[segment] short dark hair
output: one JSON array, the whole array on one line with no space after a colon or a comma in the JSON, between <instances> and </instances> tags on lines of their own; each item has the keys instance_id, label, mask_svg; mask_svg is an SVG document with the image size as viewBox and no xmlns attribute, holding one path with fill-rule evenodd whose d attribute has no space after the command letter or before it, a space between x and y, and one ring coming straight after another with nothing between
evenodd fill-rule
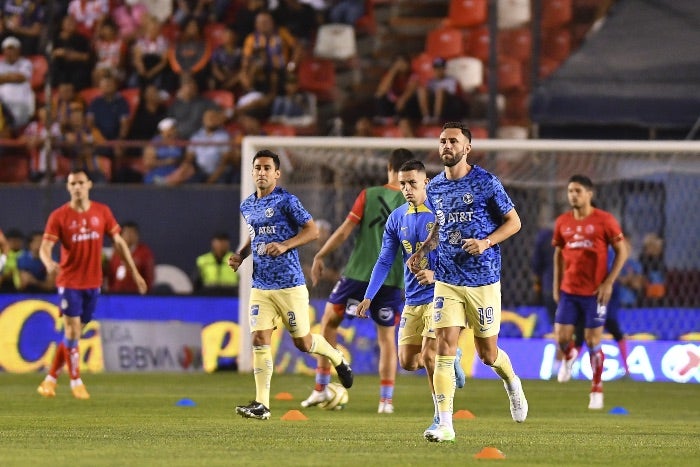
<instances>
[{"instance_id":1,"label":"short dark hair","mask_svg":"<svg viewBox=\"0 0 700 467\"><path fill-rule=\"evenodd\" d=\"M472 139L472 135L470 129L466 125L461 122L447 122L443 125L442 130L449 129L453 128L460 129L463 135L467 137L468 141L471 143Z\"/></svg>"},{"instance_id":2,"label":"short dark hair","mask_svg":"<svg viewBox=\"0 0 700 467\"><path fill-rule=\"evenodd\" d=\"M414 154L409 150L405 148L397 148L392 151L389 157L389 162L388 162L390 170L394 172L398 172L399 168L405 163L411 160L415 159Z\"/></svg>"},{"instance_id":3,"label":"short dark hair","mask_svg":"<svg viewBox=\"0 0 700 467\"><path fill-rule=\"evenodd\" d=\"M586 188L591 191L594 189L594 184L590 178L584 175L580 174L575 174L570 177L568 183L578 183Z\"/></svg>"},{"instance_id":4,"label":"short dark hair","mask_svg":"<svg viewBox=\"0 0 700 467\"><path fill-rule=\"evenodd\" d=\"M253 159L253 164L258 158L267 157L272 158L274 163L276 171L277 170L279 170L280 166L280 160L279 156L275 153L268 149L264 149L259 151L255 154L255 155Z\"/></svg>"},{"instance_id":5,"label":"short dark hair","mask_svg":"<svg viewBox=\"0 0 700 467\"><path fill-rule=\"evenodd\" d=\"M122 230L126 228L131 228L135 230L137 232L139 232L139 226L136 222L132 221L126 221L121 224Z\"/></svg>"},{"instance_id":6,"label":"short dark hair","mask_svg":"<svg viewBox=\"0 0 700 467\"><path fill-rule=\"evenodd\" d=\"M219 231L221 232L217 232L212 236L212 240L221 240L230 241L230 237L228 233L224 231Z\"/></svg>"},{"instance_id":7,"label":"short dark hair","mask_svg":"<svg viewBox=\"0 0 700 467\"><path fill-rule=\"evenodd\" d=\"M92 181L92 178L88 170L83 167L73 167L69 173L70 174L78 174L82 173L85 174L88 180Z\"/></svg>"},{"instance_id":8,"label":"short dark hair","mask_svg":"<svg viewBox=\"0 0 700 467\"><path fill-rule=\"evenodd\" d=\"M408 172L414 170L420 172L426 172L425 166L422 162L416 159L413 159L406 162L399 167L399 172Z\"/></svg>"}]
</instances>

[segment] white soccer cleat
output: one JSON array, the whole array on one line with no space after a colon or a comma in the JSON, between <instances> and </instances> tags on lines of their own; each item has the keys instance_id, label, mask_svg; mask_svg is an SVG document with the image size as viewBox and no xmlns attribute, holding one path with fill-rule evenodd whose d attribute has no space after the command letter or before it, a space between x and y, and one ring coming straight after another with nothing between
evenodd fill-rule
<instances>
[{"instance_id":1,"label":"white soccer cleat","mask_svg":"<svg viewBox=\"0 0 700 467\"><path fill-rule=\"evenodd\" d=\"M600 410L604 408L604 397L602 392L591 392L590 395L588 409L595 410Z\"/></svg>"},{"instance_id":2,"label":"white soccer cleat","mask_svg":"<svg viewBox=\"0 0 700 467\"><path fill-rule=\"evenodd\" d=\"M558 372L557 378L558 382L563 383L568 382L571 378L573 365L578 355L578 351L575 347L571 352L571 358L562 361Z\"/></svg>"},{"instance_id":3,"label":"white soccer cleat","mask_svg":"<svg viewBox=\"0 0 700 467\"><path fill-rule=\"evenodd\" d=\"M513 387L512 391L508 389L508 385L504 382L504 385L510 401L510 410L513 420L519 423L525 422L528 412L528 403L524 393L520 379L516 376L512 383Z\"/></svg>"},{"instance_id":4,"label":"white soccer cleat","mask_svg":"<svg viewBox=\"0 0 700 467\"><path fill-rule=\"evenodd\" d=\"M438 428L439 424L440 421L439 416L435 415L433 419L433 423L424 431L423 435L426 440L428 440L429 431L430 432L431 432Z\"/></svg>"},{"instance_id":5,"label":"white soccer cleat","mask_svg":"<svg viewBox=\"0 0 700 467\"><path fill-rule=\"evenodd\" d=\"M305 400L301 402L301 407L306 408L316 406L322 403L331 400L332 396L328 390L324 389L323 391L319 391L313 390L310 396Z\"/></svg>"},{"instance_id":6,"label":"white soccer cleat","mask_svg":"<svg viewBox=\"0 0 700 467\"><path fill-rule=\"evenodd\" d=\"M378 406L378 410L377 413L381 413L390 414L394 413L394 407L392 402L390 401L380 401Z\"/></svg>"},{"instance_id":7,"label":"white soccer cleat","mask_svg":"<svg viewBox=\"0 0 700 467\"><path fill-rule=\"evenodd\" d=\"M432 430L426 431L424 435L426 440L433 442L455 442L455 433L453 429L447 426L443 425L439 425L438 427Z\"/></svg>"}]
</instances>

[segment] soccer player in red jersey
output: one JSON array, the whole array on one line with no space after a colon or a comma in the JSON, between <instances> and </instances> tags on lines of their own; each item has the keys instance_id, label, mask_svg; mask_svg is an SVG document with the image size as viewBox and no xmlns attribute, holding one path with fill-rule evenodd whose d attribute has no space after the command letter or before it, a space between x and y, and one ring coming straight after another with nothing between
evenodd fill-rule
<instances>
[{"instance_id":1,"label":"soccer player in red jersey","mask_svg":"<svg viewBox=\"0 0 700 467\"><path fill-rule=\"evenodd\" d=\"M147 284L137 269L127 244L119 233L121 229L108 206L88 199L92 183L84 170L74 170L68 175L67 188L70 195L70 201L52 212L48 219L40 249L40 257L49 274L57 271L56 283L60 300L60 309L64 319L64 341L58 345L50 371L37 390L43 397L55 397L57 375L67 361L72 393L78 399L89 399L89 395L80 377L80 357L78 344L83 326L91 320L102 283L102 249L105 236L110 236L117 251L124 258L141 294L147 293ZM51 253L56 242L61 244L60 264L54 261Z\"/></svg>"},{"instance_id":2,"label":"soccer player in red jersey","mask_svg":"<svg viewBox=\"0 0 700 467\"><path fill-rule=\"evenodd\" d=\"M571 369L577 355L572 339L577 320L581 317L585 320L584 336L589 352L590 363L593 375L588 409L599 410L603 408L602 376L604 357L601 346L601 338L607 314L607 305L611 297L614 284L629 254L618 222L612 214L593 206L593 182L585 175L573 175L569 180L567 191L569 203L572 209L558 217L555 224L552 243L555 248L554 261L553 296L558 305L555 320L555 335L564 357L558 376L560 382L568 381L571 376ZM614 250L615 257L612 265L608 271L608 246Z\"/></svg>"}]
</instances>

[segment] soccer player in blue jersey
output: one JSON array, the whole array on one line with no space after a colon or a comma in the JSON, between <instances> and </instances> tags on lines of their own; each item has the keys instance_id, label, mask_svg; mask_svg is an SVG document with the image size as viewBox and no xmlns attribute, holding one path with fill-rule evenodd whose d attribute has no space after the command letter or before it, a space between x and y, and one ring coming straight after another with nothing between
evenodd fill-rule
<instances>
[{"instance_id":1,"label":"soccer player in blue jersey","mask_svg":"<svg viewBox=\"0 0 700 467\"><path fill-rule=\"evenodd\" d=\"M418 249L434 224L435 216L425 205L428 180L424 164L416 159L405 163L399 168L398 177L401 191L407 203L394 210L389 216L385 226L380 253L372 272L364 298L357 306L357 316L364 317L379 289L389 273L399 249L401 249L404 262ZM432 305L434 286L434 270L437 257L436 252L429 252L421 269L415 275L408 267L404 267L404 278L406 299L400 321L398 341L399 347L399 362L402 368L409 371L415 371L421 368L426 368L435 411L432 424L426 431L435 429L439 423L437 401L433 388L433 375L436 349L435 334L432 323ZM464 386L465 373L455 359L458 388Z\"/></svg>"},{"instance_id":2,"label":"soccer player in blue jersey","mask_svg":"<svg viewBox=\"0 0 700 467\"><path fill-rule=\"evenodd\" d=\"M438 258L435 274L434 309L433 317L437 341L437 352L433 384L438 401L440 425L425 434L427 440L435 442L454 442L455 436L452 421L454 390L454 363L460 330L468 326L473 329L475 348L482 362L492 368L504 382L509 399L512 418L517 422L523 422L527 416L528 407L520 379L515 375L509 357L497 344L501 315L500 273L501 267L500 243L519 231L522 224L512 201L497 177L478 166L469 164L467 159L471 148L471 131L459 121L444 124L440 137L439 151L445 170L430 181L427 187L427 205L435 213L436 221L424 243L406 262L414 274L419 272L429 251L437 248Z\"/></svg>"},{"instance_id":3,"label":"soccer player in blue jersey","mask_svg":"<svg viewBox=\"0 0 700 467\"><path fill-rule=\"evenodd\" d=\"M352 370L343 357L341 352L332 347L321 335L310 333L310 324L308 312L309 296L296 248L317 238L318 230L311 216L296 196L276 185L280 175L280 160L278 155L268 150L261 150L254 156L252 173L257 191L241 202L240 211L248 226L249 235L241 248L229 257L228 265L236 271L244 258L253 253L253 281L250 298L249 317L252 334L254 376L256 385L256 397L249 405L236 406L236 412L245 418L270 419L270 384L274 365L270 346L272 334L279 321L283 322L298 350L327 357L333 364L344 387L349 388L353 382Z\"/></svg>"}]
</instances>

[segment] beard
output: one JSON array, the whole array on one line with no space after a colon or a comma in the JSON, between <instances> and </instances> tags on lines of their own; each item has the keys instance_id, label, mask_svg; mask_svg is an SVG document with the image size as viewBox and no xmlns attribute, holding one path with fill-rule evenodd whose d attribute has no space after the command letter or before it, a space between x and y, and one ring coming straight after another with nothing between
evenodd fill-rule
<instances>
[{"instance_id":1,"label":"beard","mask_svg":"<svg viewBox=\"0 0 700 467\"><path fill-rule=\"evenodd\" d=\"M460 153L456 154L442 154L441 157L444 166L448 167L452 167L456 165L463 159L464 155L463 153Z\"/></svg>"}]
</instances>

